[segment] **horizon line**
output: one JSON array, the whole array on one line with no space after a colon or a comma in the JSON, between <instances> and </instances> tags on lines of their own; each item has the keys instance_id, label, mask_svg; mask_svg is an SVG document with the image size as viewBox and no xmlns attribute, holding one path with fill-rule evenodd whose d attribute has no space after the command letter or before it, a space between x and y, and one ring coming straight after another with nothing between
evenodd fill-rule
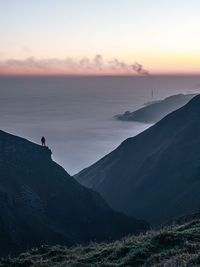
<instances>
[{"instance_id":1,"label":"horizon line","mask_svg":"<svg viewBox=\"0 0 200 267\"><path fill-rule=\"evenodd\" d=\"M155 77L162 76L164 77L169 76L186 76L184 77L191 76L200 76L200 72L198 73L193 73L187 72L189 73L182 72L184 73L179 72L175 72L169 73L165 72L167 73L155 73L146 75L128 74L0 74L0 76L1 78L6 77L4 78L15 77L55 77L152 77L157 76Z\"/></svg>"}]
</instances>

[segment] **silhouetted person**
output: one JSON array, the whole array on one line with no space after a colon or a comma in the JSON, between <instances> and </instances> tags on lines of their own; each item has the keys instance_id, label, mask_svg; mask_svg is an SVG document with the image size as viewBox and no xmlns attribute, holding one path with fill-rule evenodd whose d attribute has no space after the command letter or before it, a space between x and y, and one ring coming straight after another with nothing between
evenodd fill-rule
<instances>
[{"instance_id":1,"label":"silhouetted person","mask_svg":"<svg viewBox=\"0 0 200 267\"><path fill-rule=\"evenodd\" d=\"M42 146L45 146L45 142L46 140L44 136L42 136L41 140Z\"/></svg>"}]
</instances>

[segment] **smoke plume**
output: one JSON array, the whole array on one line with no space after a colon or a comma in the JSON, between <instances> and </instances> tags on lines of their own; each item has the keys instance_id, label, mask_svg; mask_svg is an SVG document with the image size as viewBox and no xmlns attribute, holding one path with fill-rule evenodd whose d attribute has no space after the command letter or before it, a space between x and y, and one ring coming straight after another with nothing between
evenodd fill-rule
<instances>
[{"instance_id":1,"label":"smoke plume","mask_svg":"<svg viewBox=\"0 0 200 267\"><path fill-rule=\"evenodd\" d=\"M67 58L63 60L58 59L54 58L50 59L36 59L33 57L28 58L24 60L8 59L10 60L0 61L0 75L148 75L149 73L142 65L138 63L128 64L115 58L111 60L104 60L102 55L97 55L92 59L85 57L79 60L75 60L72 58Z\"/></svg>"}]
</instances>

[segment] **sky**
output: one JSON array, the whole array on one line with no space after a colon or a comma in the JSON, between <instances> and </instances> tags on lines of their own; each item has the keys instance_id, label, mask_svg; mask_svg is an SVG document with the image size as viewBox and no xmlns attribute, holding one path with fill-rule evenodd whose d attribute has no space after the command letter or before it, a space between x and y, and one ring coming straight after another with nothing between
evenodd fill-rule
<instances>
[{"instance_id":1,"label":"sky","mask_svg":"<svg viewBox=\"0 0 200 267\"><path fill-rule=\"evenodd\" d=\"M200 0L90 0L0 0L0 75L71 75L95 74L100 75L125 75L170 74L200 74L200 18L199 14L200 6Z\"/></svg>"}]
</instances>

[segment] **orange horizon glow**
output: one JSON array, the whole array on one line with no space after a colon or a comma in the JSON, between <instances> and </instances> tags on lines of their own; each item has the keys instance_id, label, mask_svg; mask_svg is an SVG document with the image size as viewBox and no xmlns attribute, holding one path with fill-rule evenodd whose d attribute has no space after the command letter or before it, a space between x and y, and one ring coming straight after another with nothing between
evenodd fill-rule
<instances>
[{"instance_id":1,"label":"orange horizon glow","mask_svg":"<svg viewBox=\"0 0 200 267\"><path fill-rule=\"evenodd\" d=\"M172 73L168 72L165 73L155 73L147 75L140 75L134 74L136 75L124 74L82 74L40 74L29 74L25 73L17 74L1 74L0 72L0 77L12 77L35 77L142 77L168 77L166 76L170 77L174 76L175 77L190 77L194 76L195 77L200 76L200 73L184 72L174 72Z\"/></svg>"},{"instance_id":2,"label":"orange horizon glow","mask_svg":"<svg viewBox=\"0 0 200 267\"><path fill-rule=\"evenodd\" d=\"M171 1L147 0L136 1L130 0L109 0L93 1L89 0L63 1L36 0L32 1L18 0L6 0L0 4L1 23L0 76L109 76L162 75L200 75L200 55L199 51L200 43L199 29L200 21L199 11L200 7L200 1L194 0L175 0Z\"/></svg>"}]
</instances>

